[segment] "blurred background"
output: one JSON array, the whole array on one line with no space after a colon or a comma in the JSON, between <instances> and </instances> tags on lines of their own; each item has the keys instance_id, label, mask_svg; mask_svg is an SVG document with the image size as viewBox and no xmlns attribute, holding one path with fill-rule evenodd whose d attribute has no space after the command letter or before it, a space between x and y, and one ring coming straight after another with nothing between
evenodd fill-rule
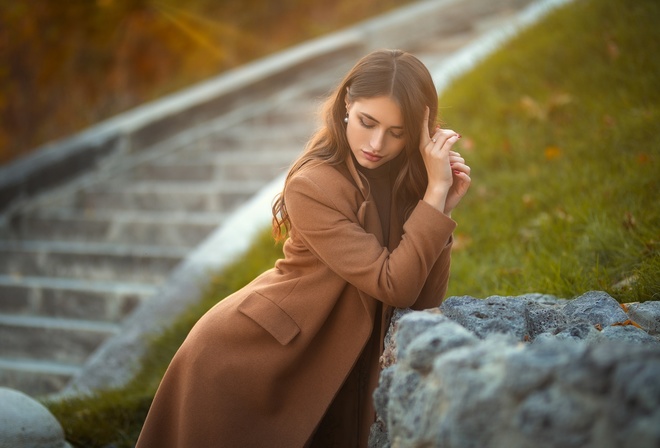
<instances>
[{"instance_id":1,"label":"blurred background","mask_svg":"<svg viewBox=\"0 0 660 448\"><path fill-rule=\"evenodd\" d=\"M64 137L111 116L286 47L340 28L410 2L406 0L339 0L331 2L304 0L269 1L265 0L190 0L185 2L174 0L75 0L62 2L29 0L0 2L0 164L4 164L47 142Z\"/></svg>"},{"instance_id":2,"label":"blurred background","mask_svg":"<svg viewBox=\"0 0 660 448\"><path fill-rule=\"evenodd\" d=\"M231 264L208 272L210 278L188 272L177 277L172 273L276 176L284 173L312 131L318 102L368 45L342 41L341 51L320 51L311 62L290 65L277 74L269 65L268 84L247 80L238 93L220 92L214 110L197 97L199 109L210 113L199 118L196 108L170 111L163 123L130 124L113 130L121 135L107 137L107 153L83 141L77 149L92 160L85 165L73 156L52 170L72 171L60 177L62 187L55 188L39 165L14 190L10 182L0 206L15 197L25 202L0 215L0 384L44 397L89 377L117 388L97 393L92 398L49 403L73 446L132 446L165 367L193 324L210 307L273 265L281 246L274 245L268 229L270 198L259 207L265 213L257 220L243 215L230 239L245 237L247 224L263 223L262 233L243 256L231 255ZM460 150L473 168L473 187L452 216L457 222L448 295L515 296L536 291L569 299L590 290L605 290L625 307L627 303L660 300L660 3L657 0L571 0L505 42L470 70L449 81L439 95L441 122L462 134ZM459 62L463 51L507 26L527 8L548 0L432 0L422 2L360 0L6 1L0 3L0 185L19 170L9 163L48 143L75 135L106 119L235 70L243 77L246 63L393 10L404 30L395 39L415 34L411 48L444 83L447 74L438 68ZM128 333L149 346L140 348L135 340L115 350L139 365L136 373L108 357L108 364L88 362L98 349ZM149 303L172 303L170 321L154 329ZM431 15L405 16L405 7L443 4ZM30 197L36 183L54 194ZM150 110L153 122L159 122L162 103ZM431 34L419 22L437 24ZM77 145L67 140L57 150ZM218 244L211 253L224 256Z\"/></svg>"}]
</instances>

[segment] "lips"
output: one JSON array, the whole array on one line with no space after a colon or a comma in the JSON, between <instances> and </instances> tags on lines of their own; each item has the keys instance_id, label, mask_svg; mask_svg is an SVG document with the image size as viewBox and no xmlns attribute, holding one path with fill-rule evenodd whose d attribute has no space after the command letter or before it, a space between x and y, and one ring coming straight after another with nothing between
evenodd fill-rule
<instances>
[{"instance_id":1,"label":"lips","mask_svg":"<svg viewBox=\"0 0 660 448\"><path fill-rule=\"evenodd\" d=\"M371 162L377 162L381 160L383 156L379 156L377 155L363 150L362 152L366 159L370 161Z\"/></svg>"}]
</instances>

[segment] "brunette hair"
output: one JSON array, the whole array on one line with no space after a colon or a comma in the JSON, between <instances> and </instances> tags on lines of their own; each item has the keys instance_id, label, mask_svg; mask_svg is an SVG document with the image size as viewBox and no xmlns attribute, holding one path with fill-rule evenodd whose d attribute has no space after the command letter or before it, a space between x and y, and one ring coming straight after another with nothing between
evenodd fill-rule
<instances>
[{"instance_id":1,"label":"brunette hair","mask_svg":"<svg viewBox=\"0 0 660 448\"><path fill-rule=\"evenodd\" d=\"M394 184L393 197L405 217L409 216L418 200L423 197L428 181L426 169L419 149L421 124L427 106L429 110L429 134L434 129L437 112L437 93L431 76L424 64L411 54L398 50L377 50L363 57L348 73L323 105L322 112L323 123L306 145L304 153L294 162L285 180L283 191L275 199L272 206L273 222L273 234L276 240L284 239L291 227L291 223L284 198L288 182L299 170L323 163L334 165L343 164L350 153L344 121L346 114L346 99L349 103L361 99L388 96L400 107L403 119L405 145L402 163Z\"/></svg>"}]
</instances>

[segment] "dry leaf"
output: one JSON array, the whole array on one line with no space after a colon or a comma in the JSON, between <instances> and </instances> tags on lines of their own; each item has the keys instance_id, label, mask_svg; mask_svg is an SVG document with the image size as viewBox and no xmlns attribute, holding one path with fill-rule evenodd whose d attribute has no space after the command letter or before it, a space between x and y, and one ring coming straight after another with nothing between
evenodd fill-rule
<instances>
[{"instance_id":1,"label":"dry leaf","mask_svg":"<svg viewBox=\"0 0 660 448\"><path fill-rule=\"evenodd\" d=\"M557 159L561 157L562 153L561 149L556 146L549 146L545 148L544 153L546 160L550 161L553 160Z\"/></svg>"},{"instance_id":2,"label":"dry leaf","mask_svg":"<svg viewBox=\"0 0 660 448\"><path fill-rule=\"evenodd\" d=\"M472 244L472 238L464 234L458 233L454 235L454 239L452 247L452 250L455 251L466 249L468 247Z\"/></svg>"},{"instance_id":3,"label":"dry leaf","mask_svg":"<svg viewBox=\"0 0 660 448\"><path fill-rule=\"evenodd\" d=\"M625 228L629 230L633 230L637 225L635 217L633 216L631 212L627 211L624 214L623 220L623 224Z\"/></svg>"},{"instance_id":4,"label":"dry leaf","mask_svg":"<svg viewBox=\"0 0 660 448\"><path fill-rule=\"evenodd\" d=\"M544 121L548 118L546 112L542 106L536 101L532 98L526 95L521 98L520 103L523 111L531 118L536 119L540 121Z\"/></svg>"}]
</instances>

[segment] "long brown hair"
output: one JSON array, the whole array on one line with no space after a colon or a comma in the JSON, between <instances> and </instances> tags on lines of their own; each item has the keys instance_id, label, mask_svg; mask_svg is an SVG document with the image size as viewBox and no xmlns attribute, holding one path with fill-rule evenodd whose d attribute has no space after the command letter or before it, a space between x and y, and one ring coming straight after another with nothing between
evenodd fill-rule
<instances>
[{"instance_id":1,"label":"long brown hair","mask_svg":"<svg viewBox=\"0 0 660 448\"><path fill-rule=\"evenodd\" d=\"M275 199L272 206L273 222L273 234L277 241L285 238L292 224L288 215L284 198L288 182L299 170L323 163L334 165L343 164L350 153L344 121L346 114L346 98L349 103L361 99L387 96L393 99L402 111L406 145L404 149L405 155L395 182L393 192L397 205L403 212L404 218L409 215L419 199L423 197L428 182L427 173L419 150L421 122L424 116L426 105L430 109L428 126L430 134L435 126L435 118L437 114L437 93L431 76L424 64L411 54L398 50L377 50L363 57L349 72L323 105L322 113L323 123L306 145L304 153L295 161L286 178L283 190Z\"/></svg>"}]
</instances>

